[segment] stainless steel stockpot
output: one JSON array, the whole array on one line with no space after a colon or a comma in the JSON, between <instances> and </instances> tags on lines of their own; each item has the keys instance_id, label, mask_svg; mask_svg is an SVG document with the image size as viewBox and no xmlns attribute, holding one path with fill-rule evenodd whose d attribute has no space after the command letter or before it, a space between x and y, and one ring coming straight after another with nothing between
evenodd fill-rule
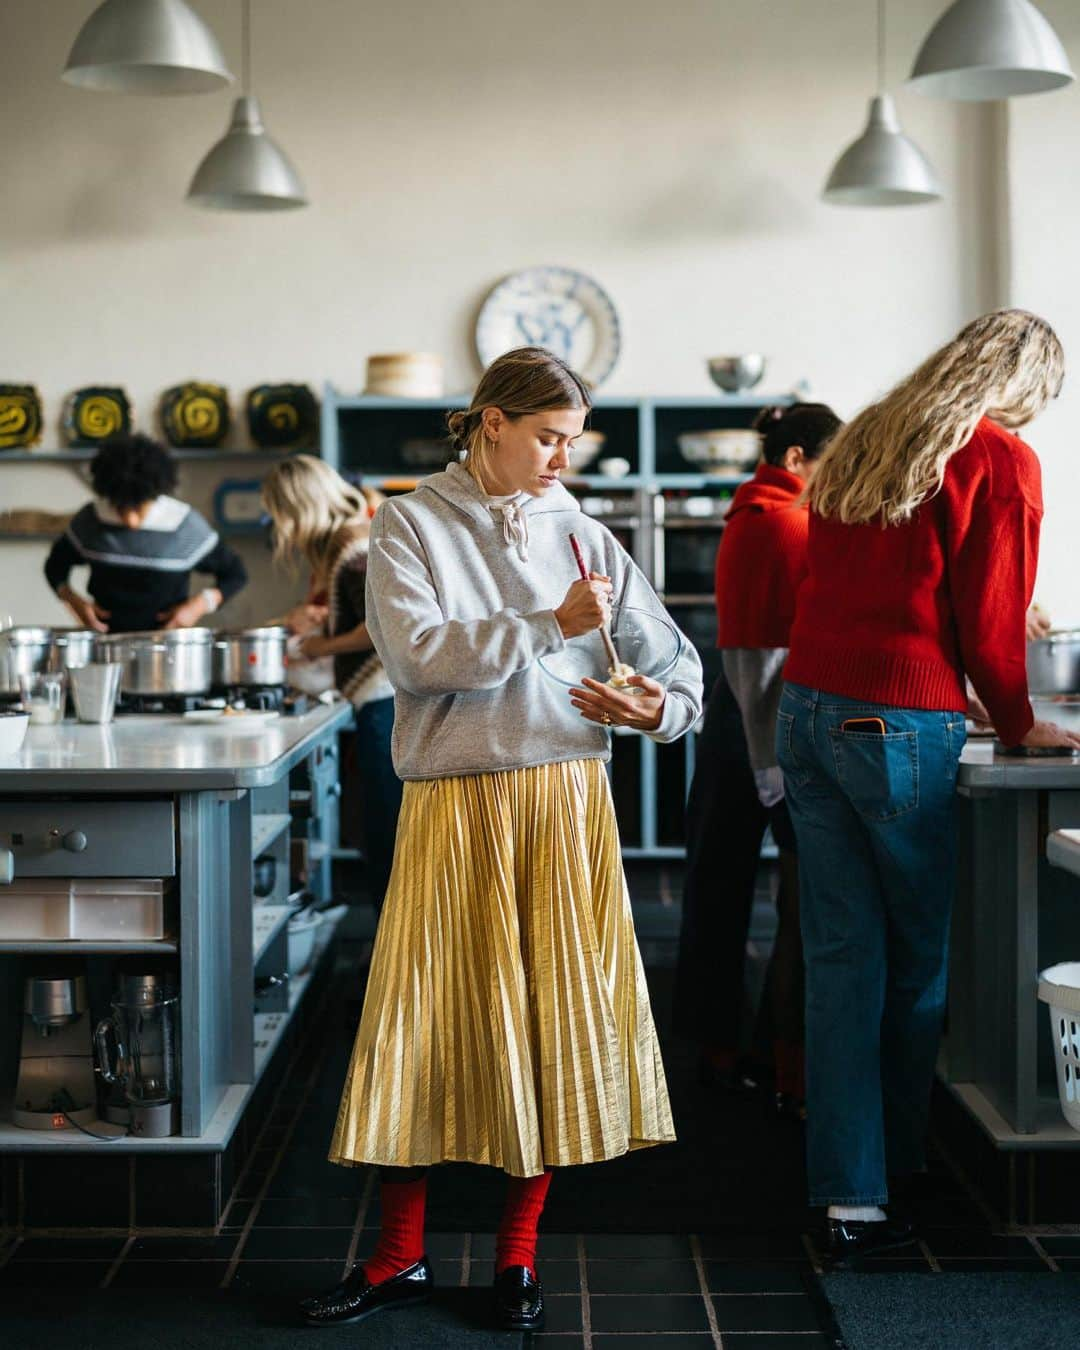
<instances>
[{"instance_id":1,"label":"stainless steel stockpot","mask_svg":"<svg viewBox=\"0 0 1080 1350\"><path fill-rule=\"evenodd\" d=\"M287 629L278 625L218 633L213 647L212 678L215 687L246 686L282 686L286 680L286 655Z\"/></svg>"},{"instance_id":2,"label":"stainless steel stockpot","mask_svg":"<svg viewBox=\"0 0 1080 1350\"><path fill-rule=\"evenodd\" d=\"M53 633L49 627L17 626L0 632L0 695L20 695L19 677L23 674L39 673L49 669L53 647Z\"/></svg>"},{"instance_id":3,"label":"stainless steel stockpot","mask_svg":"<svg viewBox=\"0 0 1080 1350\"><path fill-rule=\"evenodd\" d=\"M1065 694L1080 693L1080 629L1053 631L1046 637L1028 642L1026 659L1029 690L1032 694Z\"/></svg>"},{"instance_id":4,"label":"stainless steel stockpot","mask_svg":"<svg viewBox=\"0 0 1080 1350\"><path fill-rule=\"evenodd\" d=\"M93 630L79 629L53 629L53 668L71 671L93 663L96 657L98 641L102 635Z\"/></svg>"},{"instance_id":5,"label":"stainless steel stockpot","mask_svg":"<svg viewBox=\"0 0 1080 1350\"><path fill-rule=\"evenodd\" d=\"M98 645L100 659L120 662L125 666L121 681L121 693L143 696L192 695L206 693L210 690L213 635L210 629L180 628L160 631L110 634L101 638Z\"/></svg>"}]
</instances>

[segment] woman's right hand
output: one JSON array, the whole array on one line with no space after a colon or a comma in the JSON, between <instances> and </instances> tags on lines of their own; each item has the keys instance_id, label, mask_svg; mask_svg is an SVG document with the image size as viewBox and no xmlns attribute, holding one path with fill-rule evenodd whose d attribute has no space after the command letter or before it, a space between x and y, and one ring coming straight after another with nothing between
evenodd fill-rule
<instances>
[{"instance_id":1,"label":"woman's right hand","mask_svg":"<svg viewBox=\"0 0 1080 1350\"><path fill-rule=\"evenodd\" d=\"M1067 730L1054 722L1037 720L1019 743L1026 748L1067 746L1080 751L1080 735Z\"/></svg>"},{"instance_id":2,"label":"woman's right hand","mask_svg":"<svg viewBox=\"0 0 1080 1350\"><path fill-rule=\"evenodd\" d=\"M304 602L294 606L283 616L283 624L292 633L304 637L321 629L327 621L329 611L327 606Z\"/></svg>"},{"instance_id":3,"label":"woman's right hand","mask_svg":"<svg viewBox=\"0 0 1080 1350\"><path fill-rule=\"evenodd\" d=\"M90 630L103 633L109 631L106 621L110 614L90 599L79 594L68 587L64 587L60 593L60 597L83 627Z\"/></svg>"},{"instance_id":4,"label":"woman's right hand","mask_svg":"<svg viewBox=\"0 0 1080 1350\"><path fill-rule=\"evenodd\" d=\"M562 603L554 612L564 638L568 639L600 628L610 617L612 586L610 578L591 571L589 580L578 580L570 586Z\"/></svg>"}]
</instances>

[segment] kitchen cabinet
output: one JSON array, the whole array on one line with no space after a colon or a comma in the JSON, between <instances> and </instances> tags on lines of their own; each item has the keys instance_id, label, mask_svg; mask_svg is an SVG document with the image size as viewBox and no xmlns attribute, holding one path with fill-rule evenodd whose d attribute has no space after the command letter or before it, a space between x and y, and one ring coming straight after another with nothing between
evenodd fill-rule
<instances>
[{"instance_id":1,"label":"kitchen cabinet","mask_svg":"<svg viewBox=\"0 0 1080 1350\"><path fill-rule=\"evenodd\" d=\"M598 458L625 458L631 469L622 479L597 473L565 474L563 481L588 513L604 521L643 570L702 657L707 691L719 670L713 590L713 564L728 500L745 476L704 475L680 455L678 437L686 432L750 426L763 407L793 402L795 398L748 395L679 398L600 397L594 406L588 425L607 436ZM341 393L329 383L324 390L321 421L321 455L342 472L361 474L365 483L390 493L410 490L423 475L443 468L449 455L444 418L449 410L468 406L465 397L407 400ZM624 854L627 858L675 858L683 856L682 806L692 778L696 738L692 733L673 747L659 747L646 737L632 736L625 745L613 739L612 783Z\"/></svg>"},{"instance_id":2,"label":"kitchen cabinet","mask_svg":"<svg viewBox=\"0 0 1080 1350\"><path fill-rule=\"evenodd\" d=\"M31 728L18 758L0 763L0 849L9 852L17 879L55 887L57 878L159 878L168 896L161 940L0 942L0 1165L4 1171L4 1194L27 1206L50 1185L50 1159L84 1158L86 1195L95 1188L99 1169L85 1155L131 1157L123 1178L137 1222L209 1226L217 1221L243 1153L246 1118L259 1115L269 1067L299 1022L319 961L287 981L290 854L295 829L320 860L305 882L318 898L329 898L329 865L335 835L338 737L354 716L348 702L336 701L264 725L255 736L190 725L168 716L126 715L103 727L69 723ZM23 978L33 962L44 957L85 969L91 1007L90 1025L105 1014L118 969L134 960L170 971L180 984L180 1132L165 1138L120 1137L106 1143L72 1129L30 1130L10 1124L9 1100L18 1056ZM60 1224L64 1197L50 1192L46 1208L8 1217L8 1222L38 1223L44 1211ZM309 822L293 819L294 796L307 793L316 805ZM86 1204L87 1219L74 1212L66 1222L91 1222L105 1210ZM327 921L319 929L320 949L325 951L337 921ZM110 1178L116 1166L104 1164L100 1175ZM87 1197L72 1197L76 1211Z\"/></svg>"}]
</instances>

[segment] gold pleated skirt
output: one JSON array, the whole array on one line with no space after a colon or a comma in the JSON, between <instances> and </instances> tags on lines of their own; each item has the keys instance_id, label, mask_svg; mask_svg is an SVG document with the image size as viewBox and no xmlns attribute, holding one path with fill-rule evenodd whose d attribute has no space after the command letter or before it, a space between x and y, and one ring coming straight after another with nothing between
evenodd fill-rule
<instances>
[{"instance_id":1,"label":"gold pleated skirt","mask_svg":"<svg viewBox=\"0 0 1080 1350\"><path fill-rule=\"evenodd\" d=\"M600 760L582 760L480 775L405 783L393 870L376 938L365 1002L331 1144L331 1162L412 1167L457 1160L492 1165L516 1176L538 1175L544 1168L596 1162L675 1138L662 1064L632 919L607 775Z\"/></svg>"}]
</instances>

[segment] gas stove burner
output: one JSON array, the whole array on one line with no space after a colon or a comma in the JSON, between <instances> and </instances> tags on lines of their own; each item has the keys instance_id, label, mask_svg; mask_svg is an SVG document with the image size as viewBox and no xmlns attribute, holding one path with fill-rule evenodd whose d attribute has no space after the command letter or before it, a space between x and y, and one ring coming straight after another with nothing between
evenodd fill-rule
<instances>
[{"instance_id":1,"label":"gas stove burner","mask_svg":"<svg viewBox=\"0 0 1080 1350\"><path fill-rule=\"evenodd\" d=\"M156 695L144 695L122 694L116 708L117 714L180 714L207 706L205 696L188 694Z\"/></svg>"},{"instance_id":2,"label":"gas stove burner","mask_svg":"<svg viewBox=\"0 0 1080 1350\"><path fill-rule=\"evenodd\" d=\"M227 686L215 691L229 706L261 711L286 711L287 688L281 685L263 686L253 685Z\"/></svg>"}]
</instances>

